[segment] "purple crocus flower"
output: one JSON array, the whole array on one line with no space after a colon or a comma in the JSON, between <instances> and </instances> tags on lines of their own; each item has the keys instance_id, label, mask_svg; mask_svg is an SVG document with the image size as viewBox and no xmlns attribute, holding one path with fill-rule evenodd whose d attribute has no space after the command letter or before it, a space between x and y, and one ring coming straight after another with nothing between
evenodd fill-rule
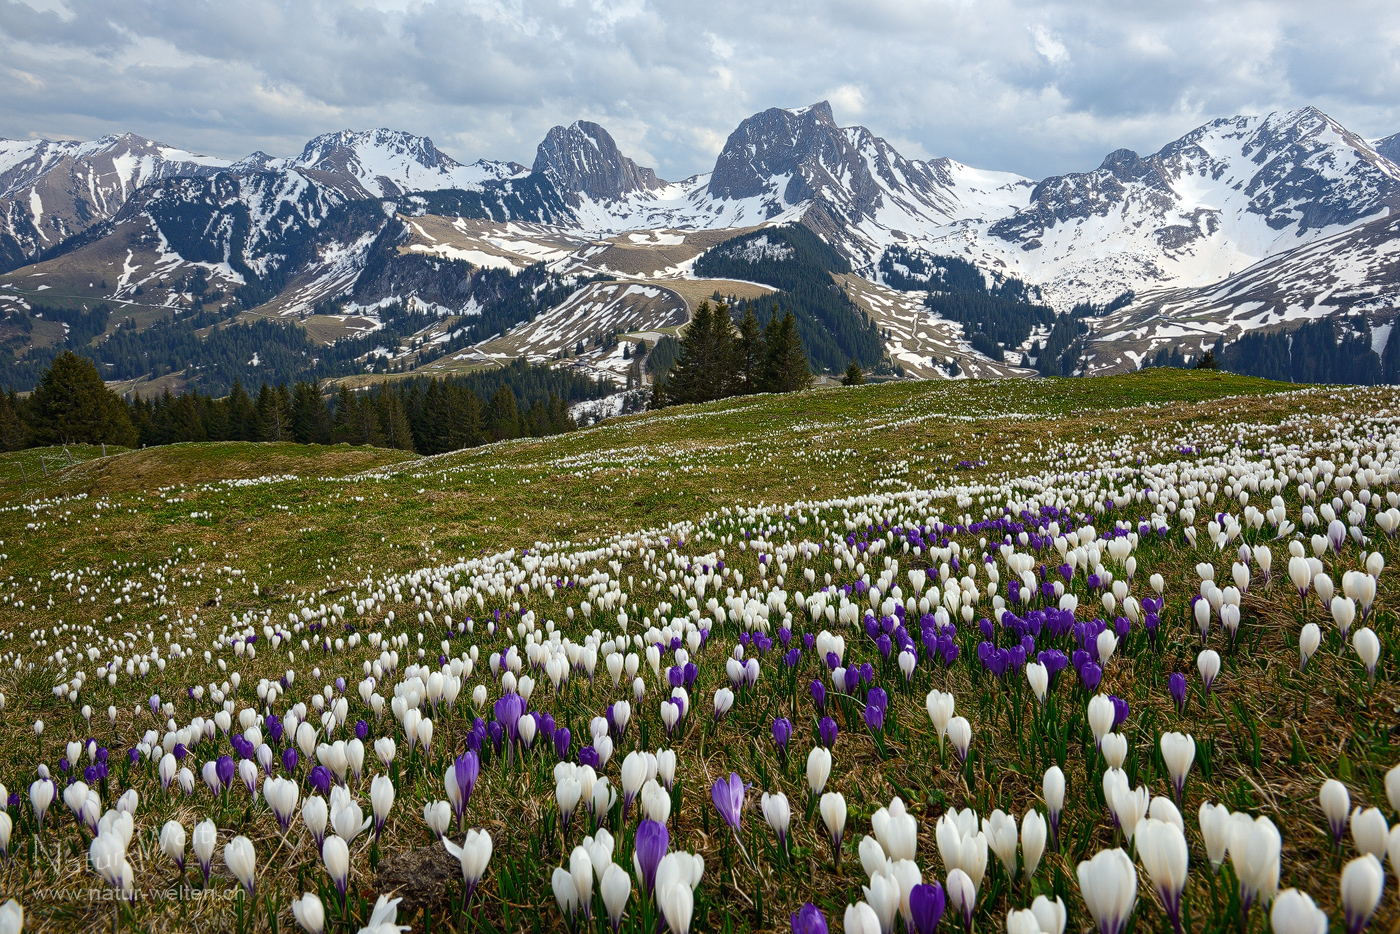
<instances>
[{"instance_id":1,"label":"purple crocus flower","mask_svg":"<svg viewBox=\"0 0 1400 934\"><path fill-rule=\"evenodd\" d=\"M822 717L818 724L820 741L825 748L830 749L834 746L839 731L835 720L830 717Z\"/></svg>"},{"instance_id":2,"label":"purple crocus flower","mask_svg":"<svg viewBox=\"0 0 1400 934\"><path fill-rule=\"evenodd\" d=\"M923 884L915 886L910 890L909 904L915 934L934 934L944 913L946 905L946 894L941 884L936 882L931 884Z\"/></svg>"},{"instance_id":3,"label":"purple crocus flower","mask_svg":"<svg viewBox=\"0 0 1400 934\"><path fill-rule=\"evenodd\" d=\"M1096 691L1102 679L1103 672L1099 665L1093 662L1086 662L1079 670L1081 680L1087 693L1092 694Z\"/></svg>"},{"instance_id":4,"label":"purple crocus flower","mask_svg":"<svg viewBox=\"0 0 1400 934\"><path fill-rule=\"evenodd\" d=\"M1115 695L1110 695L1109 698L1113 705L1115 713L1112 731L1116 732L1129 716L1129 705L1127 701Z\"/></svg>"},{"instance_id":5,"label":"purple crocus flower","mask_svg":"<svg viewBox=\"0 0 1400 934\"><path fill-rule=\"evenodd\" d=\"M867 704L864 711L864 718L868 728L872 733L876 733L882 730L884 721L885 711L883 707Z\"/></svg>"},{"instance_id":6,"label":"purple crocus flower","mask_svg":"<svg viewBox=\"0 0 1400 934\"><path fill-rule=\"evenodd\" d=\"M554 745L557 758L561 761L565 760L568 756L571 745L571 731L566 727L560 727L554 731L553 736Z\"/></svg>"},{"instance_id":7,"label":"purple crocus flower","mask_svg":"<svg viewBox=\"0 0 1400 934\"><path fill-rule=\"evenodd\" d=\"M1144 627L1147 632L1151 646L1155 649L1155 642L1160 621L1158 614L1155 612L1148 612L1144 614Z\"/></svg>"},{"instance_id":8,"label":"purple crocus flower","mask_svg":"<svg viewBox=\"0 0 1400 934\"><path fill-rule=\"evenodd\" d=\"M311 769L309 777L310 783L315 790L322 795L328 795L331 783L331 775L328 769L322 765L318 765Z\"/></svg>"},{"instance_id":9,"label":"purple crocus flower","mask_svg":"<svg viewBox=\"0 0 1400 934\"><path fill-rule=\"evenodd\" d=\"M775 744L780 750L785 752L792 735L793 729L793 724L787 717L780 717L775 719L772 725L772 732Z\"/></svg>"},{"instance_id":10,"label":"purple crocus flower","mask_svg":"<svg viewBox=\"0 0 1400 934\"><path fill-rule=\"evenodd\" d=\"M459 793L452 802L458 827L461 827L467 804L479 775L480 761L476 753L469 750L456 758L453 765L452 779Z\"/></svg>"},{"instance_id":11,"label":"purple crocus flower","mask_svg":"<svg viewBox=\"0 0 1400 934\"><path fill-rule=\"evenodd\" d=\"M664 824L648 819L640 821L635 838L634 858L640 870L646 894L651 895L654 889L655 878L658 865L667 852L669 840L668 832Z\"/></svg>"},{"instance_id":12,"label":"purple crocus flower","mask_svg":"<svg viewBox=\"0 0 1400 934\"><path fill-rule=\"evenodd\" d=\"M232 758L227 755L222 755L217 759L216 766L217 774L222 787L226 788L230 786L233 778L236 772L236 766Z\"/></svg>"},{"instance_id":13,"label":"purple crocus flower","mask_svg":"<svg viewBox=\"0 0 1400 934\"><path fill-rule=\"evenodd\" d=\"M600 757L595 748L591 744L581 748L579 755L579 765L584 765L591 766L596 771L601 770L601 762Z\"/></svg>"},{"instance_id":14,"label":"purple crocus flower","mask_svg":"<svg viewBox=\"0 0 1400 934\"><path fill-rule=\"evenodd\" d=\"M282 753L282 761L283 767L286 772L291 773L296 769L298 762L298 755L295 749L289 747Z\"/></svg>"},{"instance_id":15,"label":"purple crocus flower","mask_svg":"<svg viewBox=\"0 0 1400 934\"><path fill-rule=\"evenodd\" d=\"M1184 714L1187 702L1187 680L1184 674L1180 672L1174 672L1169 678L1169 691L1176 704L1179 714Z\"/></svg>"},{"instance_id":16,"label":"purple crocus flower","mask_svg":"<svg viewBox=\"0 0 1400 934\"><path fill-rule=\"evenodd\" d=\"M810 685L810 691L813 701L818 713L823 713L826 696L826 690L823 684L820 680L813 680Z\"/></svg>"},{"instance_id":17,"label":"purple crocus flower","mask_svg":"<svg viewBox=\"0 0 1400 934\"><path fill-rule=\"evenodd\" d=\"M811 902L807 902L796 912L791 915L791 926L792 934L828 934L828 926L825 918L820 909Z\"/></svg>"},{"instance_id":18,"label":"purple crocus flower","mask_svg":"<svg viewBox=\"0 0 1400 934\"><path fill-rule=\"evenodd\" d=\"M356 722L354 733L356 737L363 742L368 736L369 729L366 721L361 719Z\"/></svg>"},{"instance_id":19,"label":"purple crocus flower","mask_svg":"<svg viewBox=\"0 0 1400 934\"><path fill-rule=\"evenodd\" d=\"M731 774L727 782L723 779L717 780L712 787L712 799L721 816L737 833L739 831L746 786L736 772Z\"/></svg>"}]
</instances>

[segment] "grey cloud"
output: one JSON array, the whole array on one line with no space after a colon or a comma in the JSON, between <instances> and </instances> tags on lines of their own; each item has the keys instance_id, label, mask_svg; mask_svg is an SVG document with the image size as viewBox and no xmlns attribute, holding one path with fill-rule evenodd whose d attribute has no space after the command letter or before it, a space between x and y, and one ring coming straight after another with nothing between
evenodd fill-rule
<instances>
[{"instance_id":1,"label":"grey cloud","mask_svg":"<svg viewBox=\"0 0 1400 934\"><path fill-rule=\"evenodd\" d=\"M69 15L35 9L53 2L0 0L0 136L90 136L130 130L175 145L235 158L253 149L289 155L317 132L386 125L429 136L463 162L482 157L532 162L534 146L550 126L584 117L608 126L625 150L672 179L709 169L718 148L740 119L767 106L798 106L830 96L839 121L862 124L914 150L1037 177L1095 166L1107 150L1124 146L1148 152L1213 116L1315 104L1358 132L1373 137L1400 131L1400 8L1380 2L1215 2L975 0L787 0L758 4L721 0L605 0L345 2L341 0L224 0L220 2L63 0Z\"/></svg>"}]
</instances>

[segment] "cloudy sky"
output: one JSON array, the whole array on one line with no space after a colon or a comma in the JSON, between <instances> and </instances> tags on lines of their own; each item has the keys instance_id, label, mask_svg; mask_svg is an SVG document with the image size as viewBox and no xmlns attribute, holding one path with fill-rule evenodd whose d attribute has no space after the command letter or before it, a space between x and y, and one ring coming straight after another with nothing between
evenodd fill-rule
<instances>
[{"instance_id":1,"label":"cloudy sky","mask_svg":"<svg viewBox=\"0 0 1400 934\"><path fill-rule=\"evenodd\" d=\"M428 136L462 162L484 157L528 162L547 128L584 117L606 125L626 152L672 180L707 170L737 121L764 108L830 100L839 123L866 125L912 157L948 155L976 166L1016 171L1034 177L1093 167L1113 148L1150 152L1211 117L1315 105L1367 138L1400 132L1400 4L1390 0L1217 0L1073 0L763 0L121 0L0 0L0 137L88 138L126 130L213 155L237 158L255 149L288 156L321 131L387 126Z\"/></svg>"}]
</instances>

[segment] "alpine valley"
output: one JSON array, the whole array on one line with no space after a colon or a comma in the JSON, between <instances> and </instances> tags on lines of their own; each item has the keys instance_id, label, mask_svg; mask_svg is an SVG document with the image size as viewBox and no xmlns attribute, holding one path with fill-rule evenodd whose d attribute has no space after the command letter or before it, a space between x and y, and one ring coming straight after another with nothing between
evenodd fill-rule
<instances>
[{"instance_id":1,"label":"alpine valley","mask_svg":"<svg viewBox=\"0 0 1400 934\"><path fill-rule=\"evenodd\" d=\"M128 134L88 142L0 141L0 385L28 391L56 355L69 348L92 359L113 387L142 394L191 388L220 395L232 385L314 378L359 387L397 374L446 375L523 360L569 368L628 387L643 379L635 351L675 337L701 301L718 297L767 317L775 306L793 312L813 370L830 375L854 361L875 376L933 378L1096 374L1198 362L1209 351L1224 367L1287 380L1400 382L1400 335L1392 337L1400 280L1400 136L1367 142L1315 109L1213 120L1147 156L1118 149L1084 172L1035 180L943 159L909 160L865 127L840 127L823 101L798 110L770 109L747 118L730 134L710 173L670 182L625 156L603 126L583 121L548 131L531 166L483 160L462 164L421 137L386 129L320 135L290 159L258 152L236 162L206 157Z\"/></svg>"}]
</instances>

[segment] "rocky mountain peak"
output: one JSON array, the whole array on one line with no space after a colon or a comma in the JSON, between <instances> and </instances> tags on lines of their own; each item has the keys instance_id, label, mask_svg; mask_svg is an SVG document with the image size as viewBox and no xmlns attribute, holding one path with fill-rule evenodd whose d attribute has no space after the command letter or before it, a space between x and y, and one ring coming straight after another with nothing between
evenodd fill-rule
<instances>
[{"instance_id":1,"label":"rocky mountain peak","mask_svg":"<svg viewBox=\"0 0 1400 934\"><path fill-rule=\"evenodd\" d=\"M780 176L789 180L781 199L789 206L811 197L812 189L802 170L803 166L831 156L830 164L848 162L852 155L851 146L835 122L829 102L822 101L801 109L770 108L746 119L731 133L716 162L708 187L713 198L736 200L760 196L773 191L773 182Z\"/></svg>"},{"instance_id":2,"label":"rocky mountain peak","mask_svg":"<svg viewBox=\"0 0 1400 934\"><path fill-rule=\"evenodd\" d=\"M616 201L631 193L657 190L667 185L652 169L640 166L622 153L609 133L599 124L580 120L566 127L558 126L551 128L537 150L533 171L547 175L568 203L576 207L584 196L597 201Z\"/></svg>"},{"instance_id":3,"label":"rocky mountain peak","mask_svg":"<svg viewBox=\"0 0 1400 934\"><path fill-rule=\"evenodd\" d=\"M438 150L430 138L417 136L403 131L381 128L365 131L344 130L320 135L309 141L300 156L293 161L295 165L309 169L357 174L349 170L353 162L364 162L367 153L409 161L428 169L450 170L459 167L459 163Z\"/></svg>"}]
</instances>

